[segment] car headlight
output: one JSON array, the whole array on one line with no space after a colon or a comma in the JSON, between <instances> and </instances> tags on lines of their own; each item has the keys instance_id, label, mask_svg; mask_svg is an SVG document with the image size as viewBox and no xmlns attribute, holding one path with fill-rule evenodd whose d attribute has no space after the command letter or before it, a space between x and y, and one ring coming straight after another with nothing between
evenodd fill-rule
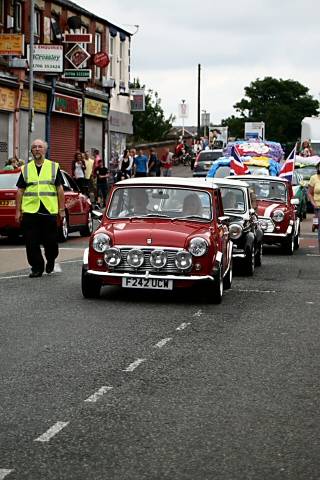
<instances>
[{"instance_id":1,"label":"car headlight","mask_svg":"<svg viewBox=\"0 0 320 480\"><path fill-rule=\"evenodd\" d=\"M137 268L141 266L144 262L144 255L142 251L142 250L137 249L133 249L129 251L127 255L127 263L131 266L135 268Z\"/></svg>"},{"instance_id":2,"label":"car headlight","mask_svg":"<svg viewBox=\"0 0 320 480\"><path fill-rule=\"evenodd\" d=\"M231 224L229 227L229 234L231 239L234 240L239 239L242 234L243 229L242 229L241 225L234 223L236 224Z\"/></svg>"},{"instance_id":3,"label":"car headlight","mask_svg":"<svg viewBox=\"0 0 320 480\"><path fill-rule=\"evenodd\" d=\"M115 248L108 248L105 253L104 257L106 264L110 267L114 267L120 264L121 260L121 253L119 249Z\"/></svg>"},{"instance_id":4,"label":"car headlight","mask_svg":"<svg viewBox=\"0 0 320 480\"><path fill-rule=\"evenodd\" d=\"M176 267L180 270L188 270L191 268L192 264L192 254L186 251L181 251L176 254L175 263Z\"/></svg>"},{"instance_id":5,"label":"car headlight","mask_svg":"<svg viewBox=\"0 0 320 480\"><path fill-rule=\"evenodd\" d=\"M208 243L204 238L200 237L196 237L192 239L191 240L188 249L190 253L194 256L198 257L202 256L206 254L208 250Z\"/></svg>"},{"instance_id":6,"label":"car headlight","mask_svg":"<svg viewBox=\"0 0 320 480\"><path fill-rule=\"evenodd\" d=\"M161 250L154 250L150 255L149 261L150 261L151 266L158 269L162 268L166 265L167 261L167 254L165 251Z\"/></svg>"},{"instance_id":7,"label":"car headlight","mask_svg":"<svg viewBox=\"0 0 320 480\"><path fill-rule=\"evenodd\" d=\"M105 252L107 248L109 248L111 241L110 237L106 234L102 233L98 233L100 234L95 235L92 245L94 250L99 253L101 253Z\"/></svg>"},{"instance_id":8,"label":"car headlight","mask_svg":"<svg viewBox=\"0 0 320 480\"><path fill-rule=\"evenodd\" d=\"M273 212L272 217L275 222L279 222L283 221L284 217L284 213L283 211L278 209Z\"/></svg>"}]
</instances>

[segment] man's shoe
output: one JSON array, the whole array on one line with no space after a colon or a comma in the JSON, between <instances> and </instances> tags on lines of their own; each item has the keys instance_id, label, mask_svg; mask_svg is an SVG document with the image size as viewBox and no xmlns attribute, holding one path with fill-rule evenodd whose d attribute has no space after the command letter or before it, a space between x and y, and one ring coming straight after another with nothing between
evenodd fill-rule
<instances>
[{"instance_id":1,"label":"man's shoe","mask_svg":"<svg viewBox=\"0 0 320 480\"><path fill-rule=\"evenodd\" d=\"M55 267L54 261L52 262L53 261L48 261L46 265L46 268L45 269L47 274L49 274L53 272L54 270L54 265Z\"/></svg>"},{"instance_id":2,"label":"man's shoe","mask_svg":"<svg viewBox=\"0 0 320 480\"><path fill-rule=\"evenodd\" d=\"M42 272L33 271L29 274L29 278L35 278L40 277L42 276Z\"/></svg>"}]
</instances>

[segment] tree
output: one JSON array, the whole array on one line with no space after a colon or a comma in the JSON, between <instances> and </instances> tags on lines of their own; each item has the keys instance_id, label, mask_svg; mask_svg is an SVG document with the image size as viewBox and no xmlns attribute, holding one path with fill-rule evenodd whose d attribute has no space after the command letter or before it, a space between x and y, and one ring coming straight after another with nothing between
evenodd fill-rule
<instances>
[{"instance_id":1,"label":"tree","mask_svg":"<svg viewBox=\"0 0 320 480\"><path fill-rule=\"evenodd\" d=\"M145 98L145 111L141 112L133 112L133 141L136 143L157 141L165 139L172 128L172 124L175 118L171 114L168 119L165 119L164 113L161 104L161 100L158 95L158 93L150 89L148 89ZM129 88L136 89L145 88L145 85L141 86L139 79L135 79Z\"/></svg>"},{"instance_id":2,"label":"tree","mask_svg":"<svg viewBox=\"0 0 320 480\"><path fill-rule=\"evenodd\" d=\"M265 77L263 80L257 79L245 88L245 97L233 106L242 117L238 118L233 116L223 121L232 129L241 125L236 120L248 121L252 122L257 121L264 121L266 125L266 131L268 139L276 140L282 143L290 142L294 142L300 137L301 127L301 121L304 117L318 114L319 102L312 97L309 93L309 89L298 82L293 80L276 79L271 77ZM244 127L241 135L244 136Z\"/></svg>"},{"instance_id":3,"label":"tree","mask_svg":"<svg viewBox=\"0 0 320 480\"><path fill-rule=\"evenodd\" d=\"M244 126L245 120L244 118L236 117L233 115L223 120L222 119L221 125L224 126L228 126L228 136L231 137L239 138L243 138L244 134Z\"/></svg>"}]
</instances>

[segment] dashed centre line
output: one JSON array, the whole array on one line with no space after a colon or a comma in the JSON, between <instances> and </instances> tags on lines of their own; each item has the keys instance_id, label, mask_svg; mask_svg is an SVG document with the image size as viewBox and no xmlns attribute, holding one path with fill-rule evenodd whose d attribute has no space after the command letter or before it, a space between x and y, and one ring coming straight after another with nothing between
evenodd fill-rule
<instances>
[{"instance_id":1,"label":"dashed centre line","mask_svg":"<svg viewBox=\"0 0 320 480\"><path fill-rule=\"evenodd\" d=\"M191 322L183 322L183 323L179 325L176 329L177 331L181 331L185 329L190 325L191 325Z\"/></svg>"},{"instance_id":2,"label":"dashed centre line","mask_svg":"<svg viewBox=\"0 0 320 480\"><path fill-rule=\"evenodd\" d=\"M83 401L94 403L98 401L104 394L113 389L113 387L111 386L103 386L92 395L85 400Z\"/></svg>"},{"instance_id":3,"label":"dashed centre line","mask_svg":"<svg viewBox=\"0 0 320 480\"><path fill-rule=\"evenodd\" d=\"M0 469L0 480L2 480L12 472L15 470L4 469Z\"/></svg>"},{"instance_id":4,"label":"dashed centre line","mask_svg":"<svg viewBox=\"0 0 320 480\"><path fill-rule=\"evenodd\" d=\"M147 360L144 358L142 359L138 359L132 363L125 369L123 370L126 372L131 372L133 371L140 365Z\"/></svg>"},{"instance_id":5,"label":"dashed centre line","mask_svg":"<svg viewBox=\"0 0 320 480\"><path fill-rule=\"evenodd\" d=\"M153 346L156 348L161 348L166 345L166 344L172 340L172 337L167 337L169 338L165 338L161 340Z\"/></svg>"},{"instance_id":6,"label":"dashed centre line","mask_svg":"<svg viewBox=\"0 0 320 480\"><path fill-rule=\"evenodd\" d=\"M58 433L70 423L71 422L64 422L58 421L57 423L50 428L43 434L34 440L34 441L43 442L48 442Z\"/></svg>"},{"instance_id":7,"label":"dashed centre line","mask_svg":"<svg viewBox=\"0 0 320 480\"><path fill-rule=\"evenodd\" d=\"M200 317L203 313L201 309L199 310L192 315L195 317Z\"/></svg>"}]
</instances>

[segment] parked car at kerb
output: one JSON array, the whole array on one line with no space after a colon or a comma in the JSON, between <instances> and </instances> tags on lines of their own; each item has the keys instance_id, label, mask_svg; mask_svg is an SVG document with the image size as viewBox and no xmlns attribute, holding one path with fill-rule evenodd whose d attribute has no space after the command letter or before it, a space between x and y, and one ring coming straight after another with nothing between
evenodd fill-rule
<instances>
[{"instance_id":1,"label":"parked car at kerb","mask_svg":"<svg viewBox=\"0 0 320 480\"><path fill-rule=\"evenodd\" d=\"M92 235L84 256L82 275L82 292L85 297L99 297L102 285L116 285L128 288L171 290L190 287L201 284L209 300L215 303L221 303L224 288L230 288L232 280L232 243L229 238L228 223L224 216L220 190L213 182L207 183L205 179L151 177L125 180L115 184L109 196L107 205L101 220L101 225Z\"/></svg>"},{"instance_id":2,"label":"parked car at kerb","mask_svg":"<svg viewBox=\"0 0 320 480\"><path fill-rule=\"evenodd\" d=\"M299 199L294 198L292 186L287 180L279 177L246 175L236 177L247 182L255 194L257 203L257 212L261 226L264 231L263 242L266 244L280 244L287 255L293 255L294 250L299 248L300 234L300 221L296 208L299 204Z\"/></svg>"},{"instance_id":3,"label":"parked car at kerb","mask_svg":"<svg viewBox=\"0 0 320 480\"><path fill-rule=\"evenodd\" d=\"M226 179L214 178L214 183L220 188L222 197L224 212L230 219L229 227L230 237L233 243L233 251L234 267L237 267L239 272L250 276L253 275L256 266L261 266L262 262L262 255L263 233L257 213L253 207L250 189L248 183L236 179L239 177L232 177L232 180Z\"/></svg>"},{"instance_id":4,"label":"parked car at kerb","mask_svg":"<svg viewBox=\"0 0 320 480\"><path fill-rule=\"evenodd\" d=\"M61 171L64 183L63 186L65 198L65 210L66 214L63 221L58 220L59 238L61 242L67 240L69 232L78 231L84 236L89 236L93 231L92 208L90 200L80 192L78 187L74 181L67 172ZM21 172L17 170L0 171L0 234L9 237L17 237L22 234L20 224L16 223L15 219L16 201L16 195L17 189L16 184Z\"/></svg>"}]
</instances>

